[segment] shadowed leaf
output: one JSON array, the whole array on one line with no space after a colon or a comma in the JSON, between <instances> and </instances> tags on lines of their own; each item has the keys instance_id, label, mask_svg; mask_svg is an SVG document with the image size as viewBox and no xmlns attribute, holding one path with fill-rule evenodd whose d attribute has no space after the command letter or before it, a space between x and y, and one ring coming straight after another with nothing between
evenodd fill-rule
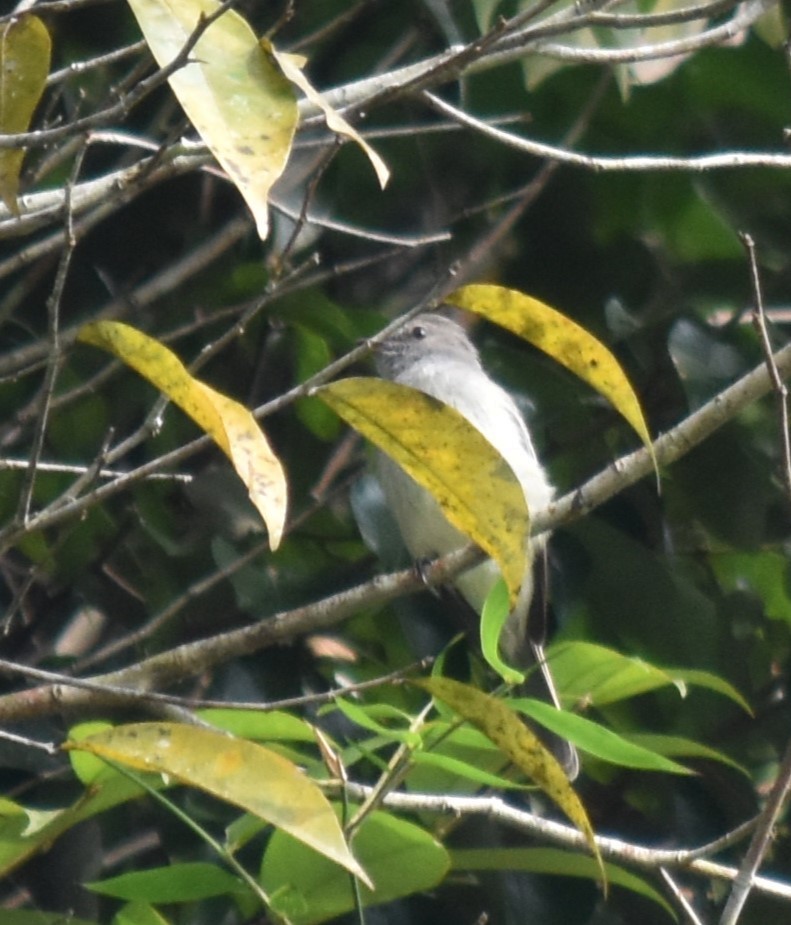
<instances>
[{"instance_id":1,"label":"shadowed leaf","mask_svg":"<svg viewBox=\"0 0 791 925\"><path fill-rule=\"evenodd\" d=\"M453 870L462 871L511 870L585 878L595 880L600 877L600 869L594 859L577 853L556 848L489 848L483 849L458 849L450 852ZM608 862L605 866L608 883L628 889L657 903L675 920L674 911L660 894L645 880L617 865Z\"/></svg>"}]
</instances>

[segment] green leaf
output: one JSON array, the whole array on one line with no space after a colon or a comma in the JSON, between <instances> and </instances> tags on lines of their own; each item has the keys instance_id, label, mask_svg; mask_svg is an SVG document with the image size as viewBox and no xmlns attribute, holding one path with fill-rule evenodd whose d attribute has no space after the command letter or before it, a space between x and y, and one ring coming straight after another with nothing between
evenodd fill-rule
<instances>
[{"instance_id":1,"label":"green leaf","mask_svg":"<svg viewBox=\"0 0 791 925\"><path fill-rule=\"evenodd\" d=\"M510 763L505 755L482 732L468 724L459 724L456 714L439 701L436 705L448 713L448 719L430 721L423 728L424 748L412 755L412 766L406 779L406 785L411 791L436 793L451 792L474 792L482 785L489 786L487 779L502 780L501 775ZM513 781L498 785L513 787Z\"/></svg>"},{"instance_id":2,"label":"green leaf","mask_svg":"<svg viewBox=\"0 0 791 925\"><path fill-rule=\"evenodd\" d=\"M622 766L676 774L692 774L690 770L647 748L626 739L615 732L584 717L557 709L551 705L537 700L520 698L511 702L515 708L563 738L567 739L584 751L610 763Z\"/></svg>"},{"instance_id":3,"label":"green leaf","mask_svg":"<svg viewBox=\"0 0 791 925\"><path fill-rule=\"evenodd\" d=\"M97 893L130 901L139 900L157 904L162 903L195 902L212 897L248 890L240 880L218 866L202 862L173 864L164 867L126 873L118 876L86 884L87 888Z\"/></svg>"},{"instance_id":4,"label":"green leaf","mask_svg":"<svg viewBox=\"0 0 791 925\"><path fill-rule=\"evenodd\" d=\"M143 902L133 902L123 907L115 916L112 921L114 925L168 925L168 920L159 912L147 903Z\"/></svg>"},{"instance_id":5,"label":"green leaf","mask_svg":"<svg viewBox=\"0 0 791 925\"><path fill-rule=\"evenodd\" d=\"M301 718L282 711L257 711L226 708L212 708L198 711L199 718L238 737L262 741L271 741L280 740L305 742L315 744L316 738L313 726Z\"/></svg>"},{"instance_id":6,"label":"green leaf","mask_svg":"<svg viewBox=\"0 0 791 925\"><path fill-rule=\"evenodd\" d=\"M85 752L73 751L68 756L73 771L82 784L87 787L93 787L98 781L107 780L119 777L119 772L104 761L89 753ZM76 741L89 736L112 728L112 723L101 721L90 721L71 727L69 731L69 737Z\"/></svg>"},{"instance_id":7,"label":"green leaf","mask_svg":"<svg viewBox=\"0 0 791 925\"><path fill-rule=\"evenodd\" d=\"M475 765L449 756L427 751L415 751L411 756L411 762L417 766L424 765L440 770L445 773L446 777L462 778L473 782L477 785L497 789L525 789L526 785L522 783L510 780L500 775L490 773Z\"/></svg>"},{"instance_id":8,"label":"green leaf","mask_svg":"<svg viewBox=\"0 0 791 925\"><path fill-rule=\"evenodd\" d=\"M515 670L500 659L499 641L503 630L510 614L510 605L508 591L503 580L499 578L492 587L487 596L481 613L480 634L482 653L486 661L503 679L507 684L517 684L524 681L524 674Z\"/></svg>"},{"instance_id":9,"label":"green leaf","mask_svg":"<svg viewBox=\"0 0 791 925\"><path fill-rule=\"evenodd\" d=\"M629 741L663 755L690 758L698 758L716 761L725 764L749 778L750 774L748 770L719 751L697 742L684 737L652 733L629 733L626 737Z\"/></svg>"},{"instance_id":10,"label":"green leaf","mask_svg":"<svg viewBox=\"0 0 791 925\"><path fill-rule=\"evenodd\" d=\"M673 674L678 679L690 685L704 688L719 694L731 700L743 709L747 714L754 715L751 707L740 693L728 682L722 678L707 671L692 669L667 668L666 671Z\"/></svg>"},{"instance_id":11,"label":"green leaf","mask_svg":"<svg viewBox=\"0 0 791 925\"><path fill-rule=\"evenodd\" d=\"M354 839L354 850L375 885L375 890L361 887L363 906L370 906L431 889L443 880L449 865L446 851L432 836L414 824L382 812L375 812L365 819ZM312 925L335 917L355 908L355 898L348 875L322 858L311 855L299 843L281 832L274 832L265 852L261 872L261 884L272 900L273 909L294 925Z\"/></svg>"},{"instance_id":12,"label":"green leaf","mask_svg":"<svg viewBox=\"0 0 791 925\"><path fill-rule=\"evenodd\" d=\"M6 801L0 804L0 875L6 875L34 855L48 847L59 837L74 826L111 808L139 796L144 792L142 788L117 772L95 777L89 789L70 806L44 811L26 807ZM160 781L153 786L165 786Z\"/></svg>"},{"instance_id":13,"label":"green leaf","mask_svg":"<svg viewBox=\"0 0 791 925\"><path fill-rule=\"evenodd\" d=\"M193 125L243 196L255 218L260 238L265 239L268 233L268 197L271 186L282 173L289 155L297 121L297 106L292 86L260 44L248 23L235 11L229 10L207 28L189 55L189 62L169 77L170 86ZM159 66L166 66L175 59L201 20L216 12L221 4L215 0L127 0Z\"/></svg>"},{"instance_id":14,"label":"green leaf","mask_svg":"<svg viewBox=\"0 0 791 925\"><path fill-rule=\"evenodd\" d=\"M294 340L294 358L296 366L296 378L298 382L303 382L326 367L332 361L333 357L327 338L306 325L292 323L290 330ZM329 441L337 438L341 425L336 415L322 402L311 395L297 400L295 404L296 411L302 423L321 440Z\"/></svg>"},{"instance_id":15,"label":"green leaf","mask_svg":"<svg viewBox=\"0 0 791 925\"><path fill-rule=\"evenodd\" d=\"M626 699L667 686L675 686L683 693L687 684L703 687L728 697L750 714L750 707L738 691L726 681L708 672L695 670L657 667L639 658L627 656L605 647L583 642L569 642L550 646L547 655L562 701L569 706L579 703L600 706Z\"/></svg>"},{"instance_id":16,"label":"green leaf","mask_svg":"<svg viewBox=\"0 0 791 925\"><path fill-rule=\"evenodd\" d=\"M389 740L401 742L413 748L419 747L421 743L421 736L408 728L411 721L408 715L386 704L377 704L370 706L361 706L339 697L335 699L334 704L350 721L369 731L382 736L385 740ZM383 719L391 719L401 724L403 728L399 729L384 725L377 720L377 715Z\"/></svg>"},{"instance_id":17,"label":"green leaf","mask_svg":"<svg viewBox=\"0 0 791 925\"><path fill-rule=\"evenodd\" d=\"M47 29L39 19L32 15L21 15L0 24L0 134L15 134L27 131L36 107L45 88L50 65L51 42ZM21 148L0 148L0 197L13 214L20 214L17 200L20 176L25 150Z\"/></svg>"}]
</instances>

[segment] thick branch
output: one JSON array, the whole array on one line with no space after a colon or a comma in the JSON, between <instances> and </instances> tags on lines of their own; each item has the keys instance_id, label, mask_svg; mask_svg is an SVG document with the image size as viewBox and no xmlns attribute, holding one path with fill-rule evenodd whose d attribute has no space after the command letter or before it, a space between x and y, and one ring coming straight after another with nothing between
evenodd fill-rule
<instances>
[{"instance_id":1,"label":"thick branch","mask_svg":"<svg viewBox=\"0 0 791 925\"><path fill-rule=\"evenodd\" d=\"M239 656L274 645L287 643L305 634L335 627L363 608L378 607L397 597L423 589L425 580L429 585L442 584L480 559L481 553L472 546L434 562L419 579L411 569L378 578L313 604L268 617L251 626L176 647L124 669L91 679L114 686L148 690L171 684ZM655 441L653 450L660 465L668 465L690 451L755 400L770 392L771 378L764 363ZM646 448L625 456L534 518L533 532L543 532L584 515L652 471L652 460ZM57 685L40 687L0 697L0 721L15 721L48 714L67 707L71 709L105 706L118 699L114 693L103 697L93 692ZM779 375L785 378L791 373L791 345L778 352L773 359Z\"/></svg>"}]
</instances>

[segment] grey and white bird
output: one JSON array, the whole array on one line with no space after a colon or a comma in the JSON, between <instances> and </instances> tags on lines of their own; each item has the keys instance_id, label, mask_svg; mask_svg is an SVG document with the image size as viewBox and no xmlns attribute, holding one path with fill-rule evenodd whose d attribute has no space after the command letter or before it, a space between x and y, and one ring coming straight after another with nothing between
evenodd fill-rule
<instances>
[{"instance_id":1,"label":"grey and white bird","mask_svg":"<svg viewBox=\"0 0 791 925\"><path fill-rule=\"evenodd\" d=\"M422 391L459 411L490 443L511 467L523 490L529 512L542 511L553 498L554 490L536 454L527 426L512 396L489 377L481 363L478 352L462 327L444 316L424 314L408 322L376 349L375 360L379 376ZM397 523L407 549L417 559L446 554L469 544L469 539L448 522L432 495L418 484L388 457L379 453L377 474L387 503ZM501 654L507 663L522 670L538 663L553 703L559 707L557 693L543 651L544 626L541 612L533 622L528 620L534 595L536 571L546 569L546 535L530 538L525 573L519 598L508 618L500 640ZM500 573L495 563L489 559L455 578L455 587L478 614ZM578 773L578 758L573 748L565 742L559 757L571 779Z\"/></svg>"}]
</instances>

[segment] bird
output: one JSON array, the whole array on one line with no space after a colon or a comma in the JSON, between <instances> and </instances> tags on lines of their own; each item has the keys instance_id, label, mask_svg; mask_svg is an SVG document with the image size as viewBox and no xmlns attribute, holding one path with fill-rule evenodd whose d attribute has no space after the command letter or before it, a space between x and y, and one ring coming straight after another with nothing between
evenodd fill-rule
<instances>
[{"instance_id":1,"label":"bird","mask_svg":"<svg viewBox=\"0 0 791 925\"><path fill-rule=\"evenodd\" d=\"M424 313L411 319L376 347L374 359L378 376L419 390L454 408L489 441L511 467L523 491L529 513L544 510L554 498L554 488L537 455L526 423L511 395L486 374L477 349L462 326L444 315ZM443 555L468 545L470 540L448 521L435 498L386 454L377 454L377 473L387 504L396 521L408 552L417 560ZM507 663L522 670L538 664L548 696L556 707L560 708L559 696L544 653L547 564L547 534L530 537L526 551L526 567L519 595L506 621L500 640L500 652ZM495 561L488 559L454 578L455 588L479 616L490 589L501 576ZM570 780L577 776L580 764L574 747L563 741L552 745Z\"/></svg>"}]
</instances>

